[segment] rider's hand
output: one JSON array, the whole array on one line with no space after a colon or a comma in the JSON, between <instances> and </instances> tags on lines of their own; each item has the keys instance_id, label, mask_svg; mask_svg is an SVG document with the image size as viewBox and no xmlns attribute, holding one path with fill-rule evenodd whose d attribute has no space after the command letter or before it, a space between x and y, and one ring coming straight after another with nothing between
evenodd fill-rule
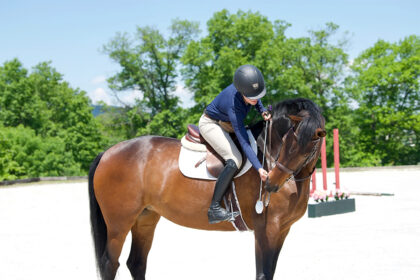
<instances>
[{"instance_id":1,"label":"rider's hand","mask_svg":"<svg viewBox=\"0 0 420 280\"><path fill-rule=\"evenodd\" d=\"M262 113L262 117L263 117L265 121L267 121L271 119L271 114L267 111L266 111Z\"/></svg>"},{"instance_id":2,"label":"rider's hand","mask_svg":"<svg viewBox=\"0 0 420 280\"><path fill-rule=\"evenodd\" d=\"M259 174L261 179L264 181L266 181L268 177L268 172L262 168L261 168L259 169L258 170Z\"/></svg>"}]
</instances>

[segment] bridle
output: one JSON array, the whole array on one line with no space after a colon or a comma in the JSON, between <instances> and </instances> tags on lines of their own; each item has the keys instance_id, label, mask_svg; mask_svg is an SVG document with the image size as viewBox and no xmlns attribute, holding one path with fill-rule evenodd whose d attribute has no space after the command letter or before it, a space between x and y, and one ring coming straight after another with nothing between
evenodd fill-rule
<instances>
[{"instance_id":1,"label":"bridle","mask_svg":"<svg viewBox=\"0 0 420 280\"><path fill-rule=\"evenodd\" d=\"M265 156L267 159L267 165L270 172L273 168L277 168L281 171L285 172L290 175L285 182L287 182L293 178L294 181L297 182L305 181L311 177L315 170L315 165L309 175L302 178L296 178L302 170L309 162L313 160L317 153L317 149L319 145L321 138L312 141L313 145L311 152L299 168L295 171L289 168L280 162L278 160L280 156L281 149L280 148L277 155L274 160L274 157L269 153L273 150L271 148L272 128L272 124L273 122L271 118L269 121L269 127L268 131L269 137L268 141L269 151L266 151L267 141L267 127L268 123L266 123L265 132L263 159L263 164ZM259 198L256 204L256 213L261 214L264 207L268 207L270 201L271 193L267 188L269 181L269 177L265 182L266 185L265 188L267 190L264 195L264 199L262 201L262 179L260 182L260 187ZM293 132L297 140L298 137L296 132L299 130L301 121L295 131L293 124L289 129L283 137L280 145L282 146L287 138L287 135L292 132ZM272 167L273 165L271 161L274 161L276 167Z\"/></svg>"},{"instance_id":2,"label":"bridle","mask_svg":"<svg viewBox=\"0 0 420 280\"><path fill-rule=\"evenodd\" d=\"M287 182L292 179L296 182L304 181L310 178L315 170L315 166L308 176L301 178L296 178L304 167L315 157L317 150L318 143L319 143L321 138L312 141L314 144L310 154L305 160L301 166L295 171L294 171L278 161L280 155L281 149L279 149L278 153L275 159L270 154L271 150L272 122L273 122L270 118L269 123L270 124L268 134L269 134L268 141L269 151L266 151L267 141L267 127L268 123L266 123L265 131L263 155L263 164L264 162L264 158L267 157L267 164L269 171L273 170L271 161L275 161L275 166L280 170L289 174L290 175L285 182ZM265 192L264 197L264 202L262 202L262 179L260 185L259 199L257 200L256 207L256 213L261 214L264 207L268 207L270 200L271 194L270 190ZM286 134L282 137L281 145L283 145L288 134L293 132L297 140L296 131L298 131L300 126L300 122L295 131L294 126L291 126ZM265 181L266 185L266 190L269 181L268 179Z\"/></svg>"},{"instance_id":3,"label":"bridle","mask_svg":"<svg viewBox=\"0 0 420 280\"><path fill-rule=\"evenodd\" d=\"M275 167L284 172L290 175L286 182L292 179L296 182L304 181L310 178L315 170L315 166L308 176L306 176L303 178L296 178L300 173L305 166L311 161L312 161L316 154L317 150L318 143L320 142L321 138L316 139L312 140L313 146L311 152L302 165L298 169L294 171L278 161L280 154L281 148L276 157L272 157L267 150L267 159L269 159L268 167L272 167L271 160L274 159ZM297 133L295 133L299 130L301 122L298 126L295 131L293 124L289 129L286 134L282 137L281 145L283 145L288 134L293 132L295 137L297 138ZM271 146L272 124L272 120L270 120L269 131L269 151L271 151ZM268 179L266 182L268 183Z\"/></svg>"}]
</instances>

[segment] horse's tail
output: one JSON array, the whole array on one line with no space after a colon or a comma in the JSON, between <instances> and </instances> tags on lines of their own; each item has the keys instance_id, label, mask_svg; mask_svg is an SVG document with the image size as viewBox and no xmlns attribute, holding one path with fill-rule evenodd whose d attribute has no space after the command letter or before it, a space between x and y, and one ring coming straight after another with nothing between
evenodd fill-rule
<instances>
[{"instance_id":1,"label":"horse's tail","mask_svg":"<svg viewBox=\"0 0 420 280\"><path fill-rule=\"evenodd\" d=\"M89 174L89 195L90 213L91 231L93 239L96 259L96 264L102 278L103 279L104 272L101 263L101 259L106 247L107 237L107 230L103 215L100 208L95 196L94 189L93 181L95 172L98 165L104 153L100 153L91 164Z\"/></svg>"}]
</instances>

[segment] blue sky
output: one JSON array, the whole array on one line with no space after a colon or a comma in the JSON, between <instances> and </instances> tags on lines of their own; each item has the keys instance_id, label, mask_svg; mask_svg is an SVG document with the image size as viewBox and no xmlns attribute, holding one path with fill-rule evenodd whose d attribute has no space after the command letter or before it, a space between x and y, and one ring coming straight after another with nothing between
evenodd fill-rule
<instances>
[{"instance_id":1,"label":"blue sky","mask_svg":"<svg viewBox=\"0 0 420 280\"><path fill-rule=\"evenodd\" d=\"M93 101L104 100L109 103L114 102L110 96L105 79L115 73L119 67L99 50L106 43L118 32L134 33L136 26L155 26L164 33L173 19L178 18L199 21L201 30L206 31L206 23L214 13L225 8L235 14L238 10L258 12L272 20L284 20L292 24L286 34L290 37L308 36L307 30L321 28L328 22L334 22L340 26L339 35L346 31L350 32L350 44L346 50L352 59L380 39L395 42L411 34L420 35L420 0L287 0L273 1L263 0L223 0L202 1L184 0L122 0L118 1L98 0L0 0L0 64L17 57L28 69L43 61L52 61L52 66L57 69L72 86L86 91ZM178 92L186 106L190 97L186 91L179 87ZM137 91L125 95L128 100L139 94Z\"/></svg>"}]
</instances>

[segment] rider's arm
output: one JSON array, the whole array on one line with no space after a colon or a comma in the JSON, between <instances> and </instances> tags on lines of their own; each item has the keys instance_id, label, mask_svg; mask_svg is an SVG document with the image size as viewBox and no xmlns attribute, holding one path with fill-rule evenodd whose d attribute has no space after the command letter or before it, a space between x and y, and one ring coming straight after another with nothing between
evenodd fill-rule
<instances>
[{"instance_id":1,"label":"rider's arm","mask_svg":"<svg viewBox=\"0 0 420 280\"><path fill-rule=\"evenodd\" d=\"M233 110L229 110L229 118L231 122L239 142L246 156L253 166L257 171L262 168L261 164L258 159L251 146L249 140L244 124L244 119L247 114L240 111L235 111L235 109L231 109Z\"/></svg>"},{"instance_id":2,"label":"rider's arm","mask_svg":"<svg viewBox=\"0 0 420 280\"><path fill-rule=\"evenodd\" d=\"M263 106L263 105L260 99L259 99L256 105L255 106L255 107L259 113L262 113L268 110Z\"/></svg>"}]
</instances>

